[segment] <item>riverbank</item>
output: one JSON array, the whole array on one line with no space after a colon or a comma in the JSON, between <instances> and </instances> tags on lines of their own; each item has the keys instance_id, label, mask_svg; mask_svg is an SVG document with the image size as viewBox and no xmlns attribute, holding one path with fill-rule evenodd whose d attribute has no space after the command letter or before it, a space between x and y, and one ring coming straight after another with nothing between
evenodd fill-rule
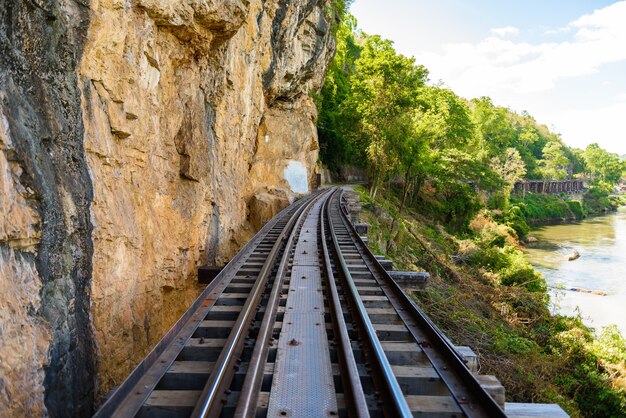
<instances>
[{"instance_id":1,"label":"riverbank","mask_svg":"<svg viewBox=\"0 0 626 418\"><path fill-rule=\"evenodd\" d=\"M509 212L518 210L529 227L536 227L555 224L577 222L589 217L615 212L617 208L626 204L626 198L622 196L611 196L606 193L591 189L584 194L581 200L571 200L569 195L564 194L560 195L528 194L524 196L516 195L511 198ZM522 228L521 235L525 235L529 229Z\"/></svg>"},{"instance_id":2,"label":"riverbank","mask_svg":"<svg viewBox=\"0 0 626 418\"><path fill-rule=\"evenodd\" d=\"M489 211L482 211L471 223L471 232L456 236L427 216L408 207L402 216L398 215L399 199L389 192L384 198L370 199L364 189L358 188L363 204L362 219L370 224L369 245L376 252L393 260L398 269L429 271L431 277L427 291L410 294L418 304L455 344L471 346L480 355L481 373L496 375L506 388L508 401L559 403L573 417L626 416L625 371L616 358L626 358L626 345L618 333L610 332L596 336L580 319L551 314L546 283L528 262L511 227L497 222ZM512 215L507 219L515 221Z\"/></svg>"}]
</instances>

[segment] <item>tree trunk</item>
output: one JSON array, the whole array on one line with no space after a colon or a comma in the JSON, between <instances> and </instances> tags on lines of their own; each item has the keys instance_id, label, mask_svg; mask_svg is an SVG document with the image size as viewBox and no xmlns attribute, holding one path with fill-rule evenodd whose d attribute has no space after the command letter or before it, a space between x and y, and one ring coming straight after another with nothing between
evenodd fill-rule
<instances>
[{"instance_id":1,"label":"tree trunk","mask_svg":"<svg viewBox=\"0 0 626 418\"><path fill-rule=\"evenodd\" d=\"M415 177L414 184L412 189L413 197L412 201L413 201L415 205L417 202L417 198L418 198L425 179L423 175L420 175Z\"/></svg>"},{"instance_id":2,"label":"tree trunk","mask_svg":"<svg viewBox=\"0 0 626 418\"><path fill-rule=\"evenodd\" d=\"M411 171L411 167L409 167L405 173L405 178L403 188L402 197L398 212L393 218L390 230L390 235L392 236L396 227L397 223L397 218L401 216L402 213L405 206L406 201L410 187ZM388 242L387 247L389 248L391 242ZM390 237L390 241L393 239Z\"/></svg>"},{"instance_id":3,"label":"tree trunk","mask_svg":"<svg viewBox=\"0 0 626 418\"><path fill-rule=\"evenodd\" d=\"M377 194L378 189L377 180L376 182L375 178L370 187L369 194L372 199L375 199Z\"/></svg>"}]
</instances>

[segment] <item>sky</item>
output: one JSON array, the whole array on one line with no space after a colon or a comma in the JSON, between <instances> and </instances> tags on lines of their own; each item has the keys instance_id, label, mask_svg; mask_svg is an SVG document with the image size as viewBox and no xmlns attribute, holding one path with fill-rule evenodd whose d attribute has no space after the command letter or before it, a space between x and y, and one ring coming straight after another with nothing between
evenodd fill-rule
<instances>
[{"instance_id":1,"label":"sky","mask_svg":"<svg viewBox=\"0 0 626 418\"><path fill-rule=\"evenodd\" d=\"M431 84L441 82L461 96L468 98L490 96L496 105L507 107L517 112L526 111L537 120L561 135L565 143L573 147L584 148L595 141L611 152L626 154L626 1L580 0L471 0L355 0L350 9L362 30L392 40L397 51L408 56L412 56L429 70Z\"/></svg>"}]
</instances>

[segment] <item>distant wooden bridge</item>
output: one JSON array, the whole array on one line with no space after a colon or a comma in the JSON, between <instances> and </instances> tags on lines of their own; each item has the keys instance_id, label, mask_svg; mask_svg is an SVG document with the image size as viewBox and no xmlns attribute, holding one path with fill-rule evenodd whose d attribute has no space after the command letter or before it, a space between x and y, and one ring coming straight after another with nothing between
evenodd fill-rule
<instances>
[{"instance_id":1,"label":"distant wooden bridge","mask_svg":"<svg viewBox=\"0 0 626 418\"><path fill-rule=\"evenodd\" d=\"M560 193L575 194L582 193L586 188L584 184L584 180L577 179L575 180L549 181L537 180L528 180L516 182L514 186L514 192L521 193L554 194L562 194Z\"/></svg>"}]
</instances>

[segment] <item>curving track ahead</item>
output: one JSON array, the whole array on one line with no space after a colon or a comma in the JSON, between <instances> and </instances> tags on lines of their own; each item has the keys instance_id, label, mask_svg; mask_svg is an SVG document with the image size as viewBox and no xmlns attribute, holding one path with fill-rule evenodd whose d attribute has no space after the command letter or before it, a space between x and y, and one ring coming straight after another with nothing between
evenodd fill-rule
<instances>
[{"instance_id":1,"label":"curving track ahead","mask_svg":"<svg viewBox=\"0 0 626 418\"><path fill-rule=\"evenodd\" d=\"M261 230L207 287L197 300L147 357L97 412L96 417L329 417L336 416L359 417L505 417L504 413L485 391L444 336L389 276L363 242L346 216L341 189L335 188L318 192L300 200L280 213Z\"/></svg>"}]
</instances>

